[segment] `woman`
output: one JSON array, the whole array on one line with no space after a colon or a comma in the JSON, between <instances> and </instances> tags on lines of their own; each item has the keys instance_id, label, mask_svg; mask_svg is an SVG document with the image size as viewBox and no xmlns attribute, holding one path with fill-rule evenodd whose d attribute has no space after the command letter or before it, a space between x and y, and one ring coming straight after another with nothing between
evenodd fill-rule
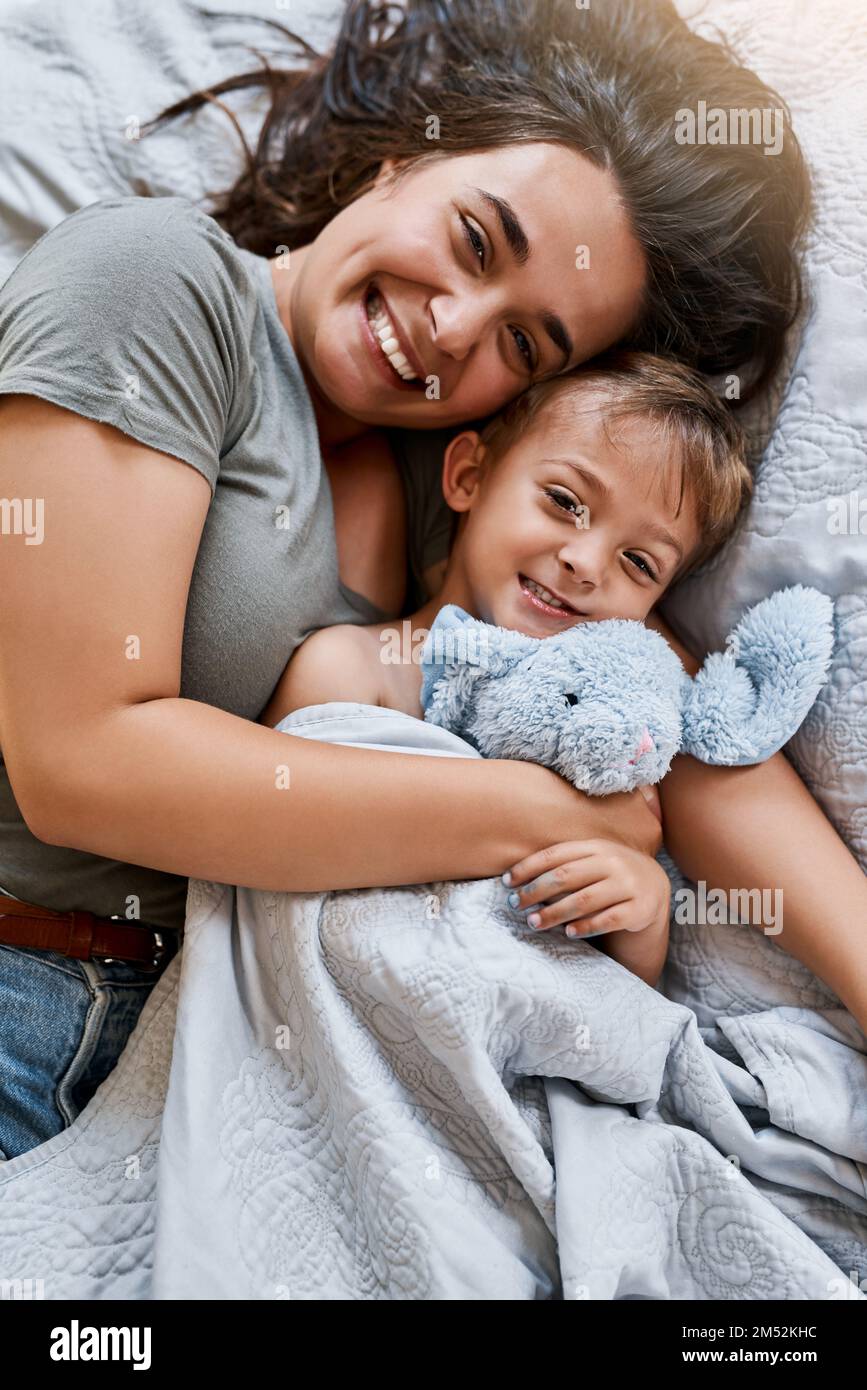
<instances>
[{"instance_id":1,"label":"woman","mask_svg":"<svg viewBox=\"0 0 867 1390\"><path fill-rule=\"evenodd\" d=\"M41 240L0 291L0 493L45 519L42 535L12 527L0 547L0 744L0 880L8 895L1 919L0 1152L11 1158L68 1125L116 1060L182 923L188 876L278 890L309 890L494 875L527 853L562 840L605 835L655 851L658 827L641 796L588 801L541 767L503 762L453 763L289 740L253 722L306 632L330 622L366 620L365 606L338 578L330 495L321 464L372 426L442 427L491 413L531 381L564 370L618 341L668 350L706 369L744 372L744 400L772 376L801 298L796 252L808 211L807 175L792 131L774 160L755 147L679 146L673 138L674 110L710 98L727 107L782 105L721 48L693 37L668 4L622 1L582 11L551 3L412 4L394 31L365 0L349 5L333 56L286 78L266 73L274 101L256 156L218 211L239 245L180 199L129 199L85 208ZM796 847L833 832L783 760L726 778L688 764L667 778L664 808L675 828L668 845L686 871L726 885L761 882L762 846L779 830L756 826L754 866L731 840L732 805L745 826L751 789L785 807L791 867L787 946L808 959L812 887ZM385 299L399 345L382 354L366 326L372 290ZM840 923L861 892L838 842Z\"/></svg>"}]
</instances>

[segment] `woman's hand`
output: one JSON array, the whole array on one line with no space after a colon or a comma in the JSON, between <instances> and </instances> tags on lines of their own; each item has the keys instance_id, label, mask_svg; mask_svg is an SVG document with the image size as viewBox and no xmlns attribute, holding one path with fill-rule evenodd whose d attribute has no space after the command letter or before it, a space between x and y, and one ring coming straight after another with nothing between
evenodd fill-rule
<instances>
[{"instance_id":1,"label":"woman's hand","mask_svg":"<svg viewBox=\"0 0 867 1390\"><path fill-rule=\"evenodd\" d=\"M539 931L566 924L566 934L572 937L586 937L616 931L637 932L650 928L659 933L669 921L670 885L665 871L648 855L612 840L586 840L561 843L523 859L502 877L509 890L509 905L529 912L527 925Z\"/></svg>"}]
</instances>

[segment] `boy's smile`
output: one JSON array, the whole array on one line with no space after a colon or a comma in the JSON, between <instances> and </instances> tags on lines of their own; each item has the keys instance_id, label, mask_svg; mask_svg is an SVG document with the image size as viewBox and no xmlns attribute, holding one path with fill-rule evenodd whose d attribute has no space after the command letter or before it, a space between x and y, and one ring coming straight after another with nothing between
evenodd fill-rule
<instances>
[{"instance_id":1,"label":"boy's smile","mask_svg":"<svg viewBox=\"0 0 867 1390\"><path fill-rule=\"evenodd\" d=\"M562 623L564 618L587 618L588 614L575 608L561 595L540 584L530 576L519 574L517 578L522 594L535 610Z\"/></svg>"}]
</instances>

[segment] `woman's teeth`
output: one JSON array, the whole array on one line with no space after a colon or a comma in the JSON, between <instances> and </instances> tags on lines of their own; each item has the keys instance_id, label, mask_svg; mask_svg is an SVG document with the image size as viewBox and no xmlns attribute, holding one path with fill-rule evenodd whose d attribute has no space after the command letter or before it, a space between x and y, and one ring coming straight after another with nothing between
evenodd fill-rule
<instances>
[{"instance_id":1,"label":"woman's teeth","mask_svg":"<svg viewBox=\"0 0 867 1390\"><path fill-rule=\"evenodd\" d=\"M399 343L393 326L378 295L375 293L368 299L366 307L368 320L386 358L401 378L406 381L417 381L418 378L409 365L408 360L400 350Z\"/></svg>"},{"instance_id":2,"label":"woman's teeth","mask_svg":"<svg viewBox=\"0 0 867 1390\"><path fill-rule=\"evenodd\" d=\"M522 583L524 588L534 594L551 607L561 609L565 612L570 612L574 611L553 595L546 589L532 580L526 577L522 577Z\"/></svg>"}]
</instances>

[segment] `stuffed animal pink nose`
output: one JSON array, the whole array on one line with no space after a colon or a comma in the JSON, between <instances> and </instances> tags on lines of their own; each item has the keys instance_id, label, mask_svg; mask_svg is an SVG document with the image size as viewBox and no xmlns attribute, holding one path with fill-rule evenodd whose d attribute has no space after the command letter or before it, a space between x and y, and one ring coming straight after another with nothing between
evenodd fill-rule
<instances>
[{"instance_id":1,"label":"stuffed animal pink nose","mask_svg":"<svg viewBox=\"0 0 867 1390\"><path fill-rule=\"evenodd\" d=\"M646 726L643 732L634 758L629 760L629 764L632 765L646 753L653 750L655 746L653 740L647 727Z\"/></svg>"}]
</instances>

